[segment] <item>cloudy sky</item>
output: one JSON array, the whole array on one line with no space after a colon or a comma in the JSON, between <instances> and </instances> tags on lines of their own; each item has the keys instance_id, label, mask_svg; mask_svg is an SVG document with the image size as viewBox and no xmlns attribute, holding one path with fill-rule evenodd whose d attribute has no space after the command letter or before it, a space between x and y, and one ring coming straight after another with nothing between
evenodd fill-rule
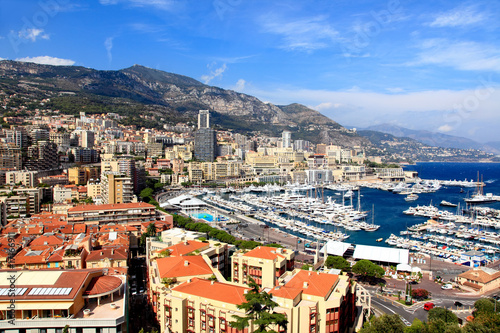
<instances>
[{"instance_id":1,"label":"cloudy sky","mask_svg":"<svg viewBox=\"0 0 500 333\"><path fill-rule=\"evenodd\" d=\"M189 76L208 84L247 93L276 104L302 103L319 111L345 126L365 127L376 124L389 123L413 129L423 129L472 138L480 142L499 141L500 111L500 0L461 1L451 0L424 1L412 0L365 1L361 0L286 1L232 0L0 0L0 58L60 65L76 65L106 70L122 69L137 64Z\"/></svg>"}]
</instances>

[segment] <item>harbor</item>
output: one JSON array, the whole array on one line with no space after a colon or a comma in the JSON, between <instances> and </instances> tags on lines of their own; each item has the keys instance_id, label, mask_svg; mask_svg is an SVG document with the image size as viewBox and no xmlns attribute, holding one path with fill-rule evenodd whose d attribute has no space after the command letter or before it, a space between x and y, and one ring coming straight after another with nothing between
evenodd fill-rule
<instances>
[{"instance_id":1,"label":"harbor","mask_svg":"<svg viewBox=\"0 0 500 333\"><path fill-rule=\"evenodd\" d=\"M329 241L345 241L354 244L397 247L420 253L431 255L437 258L455 263L464 263L463 253L474 251L481 252L485 262L496 260L500 255L500 236L498 232L500 228L500 206L498 201L477 205L467 203L465 199L470 198L479 186L486 188L495 198L499 187L495 179L489 179L479 182L466 179L434 179L420 180L415 183L388 183L384 182L331 184L326 186L317 187L306 185L287 184L283 186L271 185L264 187L251 186L241 190L226 189L222 193L211 191L201 196L207 203L252 217L281 233L302 239L313 248L318 241L321 245ZM409 201L404 198L417 192L418 198Z\"/></svg>"}]
</instances>

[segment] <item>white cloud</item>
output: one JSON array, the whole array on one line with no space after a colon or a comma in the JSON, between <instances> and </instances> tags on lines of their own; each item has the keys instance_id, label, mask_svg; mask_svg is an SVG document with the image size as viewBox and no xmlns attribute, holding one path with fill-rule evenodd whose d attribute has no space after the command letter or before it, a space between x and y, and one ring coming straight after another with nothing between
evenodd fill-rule
<instances>
[{"instance_id":1,"label":"white cloud","mask_svg":"<svg viewBox=\"0 0 500 333\"><path fill-rule=\"evenodd\" d=\"M203 75L201 76L201 80L206 84L208 84L214 79L218 77L221 77L227 68L227 66L225 62L222 66L211 71L209 75ZM212 64L207 66L210 70L215 64Z\"/></svg>"},{"instance_id":2,"label":"white cloud","mask_svg":"<svg viewBox=\"0 0 500 333\"><path fill-rule=\"evenodd\" d=\"M332 46L332 44L338 37L338 33L328 22L326 16L319 16L294 20L279 17L273 14L268 14L260 18L262 28L264 32L281 36L282 40L281 48L288 50L311 51Z\"/></svg>"},{"instance_id":3,"label":"white cloud","mask_svg":"<svg viewBox=\"0 0 500 333\"><path fill-rule=\"evenodd\" d=\"M107 52L108 61L111 62L112 60L112 53L111 53L113 46L113 37L107 37L104 43L105 48Z\"/></svg>"},{"instance_id":4,"label":"white cloud","mask_svg":"<svg viewBox=\"0 0 500 333\"><path fill-rule=\"evenodd\" d=\"M440 14L435 17L434 21L430 22L428 25L432 27L453 27L469 25L483 21L485 17L482 13L478 13L473 7L469 7L465 8L456 8L450 11Z\"/></svg>"},{"instance_id":5,"label":"white cloud","mask_svg":"<svg viewBox=\"0 0 500 333\"><path fill-rule=\"evenodd\" d=\"M400 93L404 91L404 89L399 87L395 87L391 88L386 88L386 90L392 93Z\"/></svg>"},{"instance_id":6,"label":"white cloud","mask_svg":"<svg viewBox=\"0 0 500 333\"><path fill-rule=\"evenodd\" d=\"M354 89L339 91L299 89L274 89L258 90L249 86L245 92L256 96L262 100L269 100L275 104L281 105L295 102L307 105L341 124L359 127L367 127L371 125L385 123L395 123L408 128L447 132L454 135L463 136L468 135L476 140L484 142L497 136L497 128L500 121L500 114L497 109L500 104L500 84L483 85L478 79L477 88L456 91L452 90L433 90L414 92L403 92L398 94L377 92ZM481 128L473 136L467 132L473 125Z\"/></svg>"},{"instance_id":7,"label":"white cloud","mask_svg":"<svg viewBox=\"0 0 500 333\"><path fill-rule=\"evenodd\" d=\"M465 41L455 42L444 39L428 39L416 46L422 50L418 55L418 60L407 64L410 65L426 65L430 64L451 67L461 70L475 70L500 71L500 48L493 46L486 45L475 42Z\"/></svg>"},{"instance_id":8,"label":"white cloud","mask_svg":"<svg viewBox=\"0 0 500 333\"><path fill-rule=\"evenodd\" d=\"M19 31L18 34L19 37L24 39L28 39L34 42L39 38L48 40L50 38L48 34L44 33L44 29L38 29L34 28L32 29L27 29Z\"/></svg>"},{"instance_id":9,"label":"white cloud","mask_svg":"<svg viewBox=\"0 0 500 333\"><path fill-rule=\"evenodd\" d=\"M115 5L119 3L123 3L128 4L135 7L153 7L157 9L166 10L171 10L173 7L173 1L171 0L99 0L100 4L105 5Z\"/></svg>"},{"instance_id":10,"label":"white cloud","mask_svg":"<svg viewBox=\"0 0 500 333\"><path fill-rule=\"evenodd\" d=\"M236 83L233 89L234 90L240 92L244 90L245 89L246 81L243 79L239 79Z\"/></svg>"},{"instance_id":11,"label":"white cloud","mask_svg":"<svg viewBox=\"0 0 500 333\"><path fill-rule=\"evenodd\" d=\"M452 126L448 124L445 124L441 126L436 129L440 132L449 132L453 130L453 127Z\"/></svg>"},{"instance_id":12,"label":"white cloud","mask_svg":"<svg viewBox=\"0 0 500 333\"><path fill-rule=\"evenodd\" d=\"M45 56L39 56L35 57L27 57L14 59L17 61L26 62L30 62L39 64L43 64L59 66L70 66L75 64L75 61L68 59L64 59L55 57Z\"/></svg>"}]
</instances>

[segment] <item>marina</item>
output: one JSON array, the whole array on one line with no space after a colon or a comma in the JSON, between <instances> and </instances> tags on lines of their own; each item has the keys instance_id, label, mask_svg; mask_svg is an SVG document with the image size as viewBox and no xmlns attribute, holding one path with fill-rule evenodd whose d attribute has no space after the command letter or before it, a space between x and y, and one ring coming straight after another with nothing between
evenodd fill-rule
<instances>
[{"instance_id":1,"label":"marina","mask_svg":"<svg viewBox=\"0 0 500 333\"><path fill-rule=\"evenodd\" d=\"M329 240L342 241L348 239L349 243L369 245L398 247L429 254L447 261L459 263L464 252L471 251L479 251L484 254L487 261L500 257L500 206L497 200L487 205L469 205L466 200L479 185L487 187L489 193L499 193L500 185L495 178L485 178L484 183L467 180L470 175L476 173L479 168L486 167L495 169L489 174L500 174L500 164L471 164L462 180L457 180L462 173L458 172L454 180L441 180L431 172L432 180L420 180L414 183L382 183L332 184L319 188L308 185L288 184L284 186L270 185L265 188L249 187L242 191L225 191L225 193L207 193L203 199L208 202L255 218L278 230L310 241L323 243ZM424 168L443 164L450 169L464 167L465 164L424 163L409 167ZM410 202L403 199L414 194ZM427 176L423 173L418 171L421 177ZM374 219L373 210L377 215Z\"/></svg>"}]
</instances>

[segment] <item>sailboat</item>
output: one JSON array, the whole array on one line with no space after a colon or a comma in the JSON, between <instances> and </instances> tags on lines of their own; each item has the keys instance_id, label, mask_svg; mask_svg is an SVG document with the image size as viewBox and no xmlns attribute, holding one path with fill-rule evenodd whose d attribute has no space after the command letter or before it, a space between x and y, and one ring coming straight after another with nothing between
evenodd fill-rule
<instances>
[{"instance_id":1,"label":"sailboat","mask_svg":"<svg viewBox=\"0 0 500 333\"><path fill-rule=\"evenodd\" d=\"M377 230L381 227L379 225L375 225L374 222L374 205L372 205L372 223L368 225L363 228L365 231L372 232Z\"/></svg>"}]
</instances>

